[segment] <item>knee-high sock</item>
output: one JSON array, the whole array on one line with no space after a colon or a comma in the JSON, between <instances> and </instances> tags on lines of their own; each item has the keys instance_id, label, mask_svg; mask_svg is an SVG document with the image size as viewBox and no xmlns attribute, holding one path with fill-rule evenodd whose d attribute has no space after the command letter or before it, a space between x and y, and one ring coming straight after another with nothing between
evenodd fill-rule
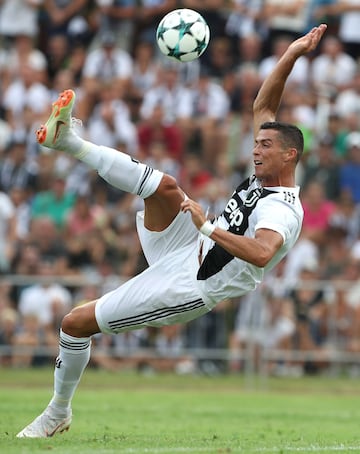
<instances>
[{"instance_id":1,"label":"knee-high sock","mask_svg":"<svg viewBox=\"0 0 360 454\"><path fill-rule=\"evenodd\" d=\"M101 177L110 184L126 192L139 195L143 199L147 198L155 192L160 183L163 173L148 166L140 162L128 155L115 149L103 146L98 146L81 138L73 133L67 137L68 142L66 148L71 154L91 167L96 170Z\"/></svg>"},{"instance_id":2,"label":"knee-high sock","mask_svg":"<svg viewBox=\"0 0 360 454\"><path fill-rule=\"evenodd\" d=\"M54 394L50 404L58 413L66 414L71 406L71 401L78 385L83 372L90 359L91 342L90 338L76 338L65 333L61 330L60 332L59 355L56 360L54 375Z\"/></svg>"}]
</instances>

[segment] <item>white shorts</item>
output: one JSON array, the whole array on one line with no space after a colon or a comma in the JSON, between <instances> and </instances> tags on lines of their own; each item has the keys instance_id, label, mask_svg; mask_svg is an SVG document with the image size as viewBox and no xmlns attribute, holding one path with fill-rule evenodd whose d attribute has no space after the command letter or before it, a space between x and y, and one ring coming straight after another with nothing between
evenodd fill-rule
<instances>
[{"instance_id":1,"label":"white shorts","mask_svg":"<svg viewBox=\"0 0 360 454\"><path fill-rule=\"evenodd\" d=\"M131 279L115 290L106 294L99 299L96 305L95 312L96 319L100 329L104 333L117 333L149 326L157 327L171 324L184 323L204 314L209 311L202 299L196 284L196 274L198 266L197 257L198 231L192 222L190 213L179 213L170 226L164 232L151 232L144 228L143 221L143 212L139 212L137 218L137 229L144 253L150 266L140 274Z\"/></svg>"}]
</instances>

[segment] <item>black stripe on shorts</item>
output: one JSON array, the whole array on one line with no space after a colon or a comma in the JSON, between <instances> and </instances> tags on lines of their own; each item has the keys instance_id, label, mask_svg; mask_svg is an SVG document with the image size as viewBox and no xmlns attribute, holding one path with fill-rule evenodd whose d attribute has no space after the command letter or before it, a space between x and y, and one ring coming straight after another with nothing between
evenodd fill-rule
<instances>
[{"instance_id":1,"label":"black stripe on shorts","mask_svg":"<svg viewBox=\"0 0 360 454\"><path fill-rule=\"evenodd\" d=\"M160 308L153 311L129 317L122 319L111 321L108 324L110 328L115 330L118 329L128 328L148 322L152 322L159 319L189 311L200 308L205 306L204 302L200 299L195 300L175 307Z\"/></svg>"}]
</instances>

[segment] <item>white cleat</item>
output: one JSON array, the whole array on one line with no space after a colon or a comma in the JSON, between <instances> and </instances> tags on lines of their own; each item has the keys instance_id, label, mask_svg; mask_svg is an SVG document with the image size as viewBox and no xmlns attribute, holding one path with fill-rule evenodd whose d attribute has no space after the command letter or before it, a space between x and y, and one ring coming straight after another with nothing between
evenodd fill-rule
<instances>
[{"instance_id":1,"label":"white cleat","mask_svg":"<svg viewBox=\"0 0 360 454\"><path fill-rule=\"evenodd\" d=\"M62 418L58 418L54 417L49 407L45 411L21 431L17 434L17 438L45 438L54 436L55 434L64 432L69 430L71 424L72 418L71 411L68 417Z\"/></svg>"}]
</instances>

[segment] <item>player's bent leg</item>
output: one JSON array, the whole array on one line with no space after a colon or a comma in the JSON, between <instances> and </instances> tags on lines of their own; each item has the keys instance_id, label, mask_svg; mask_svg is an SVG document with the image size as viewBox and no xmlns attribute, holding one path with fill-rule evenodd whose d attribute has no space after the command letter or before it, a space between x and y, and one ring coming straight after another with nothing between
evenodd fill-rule
<instances>
[{"instance_id":1,"label":"player's bent leg","mask_svg":"<svg viewBox=\"0 0 360 454\"><path fill-rule=\"evenodd\" d=\"M159 232L167 228L176 217L180 210L180 206L184 199L185 195L177 183L176 179L168 174L164 174L155 193L144 200L145 207L144 214L144 226L149 230Z\"/></svg>"}]
</instances>

